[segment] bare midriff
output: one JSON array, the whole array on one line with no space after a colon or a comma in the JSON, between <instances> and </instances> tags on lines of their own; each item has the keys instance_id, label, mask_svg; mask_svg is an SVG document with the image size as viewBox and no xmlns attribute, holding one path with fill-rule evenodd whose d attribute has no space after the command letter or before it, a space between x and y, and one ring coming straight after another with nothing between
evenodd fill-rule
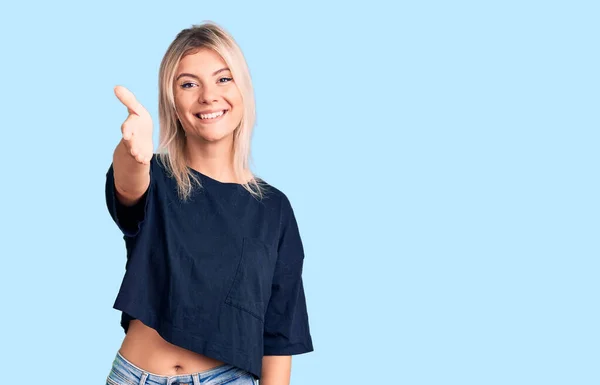
<instances>
[{"instance_id":1,"label":"bare midriff","mask_svg":"<svg viewBox=\"0 0 600 385\"><path fill-rule=\"evenodd\" d=\"M157 331L144 324L136 319L130 322L128 330L119 351L122 356L136 366L150 373L160 375L167 376L189 374L208 370L224 364L223 362L169 343L160 336Z\"/></svg>"}]
</instances>

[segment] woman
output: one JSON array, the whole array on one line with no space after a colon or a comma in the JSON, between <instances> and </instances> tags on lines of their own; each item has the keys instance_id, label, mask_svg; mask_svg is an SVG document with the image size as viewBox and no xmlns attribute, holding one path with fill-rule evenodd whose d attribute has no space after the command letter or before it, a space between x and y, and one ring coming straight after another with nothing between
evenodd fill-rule
<instances>
[{"instance_id":1,"label":"woman","mask_svg":"<svg viewBox=\"0 0 600 385\"><path fill-rule=\"evenodd\" d=\"M125 87L117 86L114 93L128 109L129 115L121 127L122 139L115 150L106 181L106 202L111 216L123 234L127 251L126 272L113 308L122 311L121 322L125 335L106 382L111 385L230 384L290 384L291 355L313 351L302 279L304 252L292 206L284 193L253 175L249 168L251 134L255 119L252 83L243 54L233 38L218 25L209 22L181 31L169 47L161 63L159 78L159 103L160 141L158 154L153 154L152 121L149 113Z\"/></svg>"}]
</instances>

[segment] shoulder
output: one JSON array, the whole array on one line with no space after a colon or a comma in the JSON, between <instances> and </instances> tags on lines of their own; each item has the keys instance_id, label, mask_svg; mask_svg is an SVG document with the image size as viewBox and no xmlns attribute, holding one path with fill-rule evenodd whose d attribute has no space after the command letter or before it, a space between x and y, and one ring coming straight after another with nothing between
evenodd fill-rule
<instances>
[{"instance_id":1,"label":"shoulder","mask_svg":"<svg viewBox=\"0 0 600 385\"><path fill-rule=\"evenodd\" d=\"M295 215L294 211L293 206L290 199L286 193L280 188L274 186L270 184L267 184L268 188L267 199L270 203L271 210L276 213L278 219L277 221L280 227L285 225L291 221L295 221Z\"/></svg>"},{"instance_id":2,"label":"shoulder","mask_svg":"<svg viewBox=\"0 0 600 385\"><path fill-rule=\"evenodd\" d=\"M278 206L282 208L290 206L289 200L286 194L279 188L269 183L263 179L255 175L256 182L259 183L265 194L265 197L271 200L272 203L276 203Z\"/></svg>"},{"instance_id":3,"label":"shoulder","mask_svg":"<svg viewBox=\"0 0 600 385\"><path fill-rule=\"evenodd\" d=\"M168 169L168 162L169 160L168 155L159 153L154 153L152 157L150 162L151 166L154 170L163 172Z\"/></svg>"},{"instance_id":4,"label":"shoulder","mask_svg":"<svg viewBox=\"0 0 600 385\"><path fill-rule=\"evenodd\" d=\"M173 173L168 154L164 153L154 153L151 159L150 164L151 174L155 180L165 183L173 177Z\"/></svg>"}]
</instances>

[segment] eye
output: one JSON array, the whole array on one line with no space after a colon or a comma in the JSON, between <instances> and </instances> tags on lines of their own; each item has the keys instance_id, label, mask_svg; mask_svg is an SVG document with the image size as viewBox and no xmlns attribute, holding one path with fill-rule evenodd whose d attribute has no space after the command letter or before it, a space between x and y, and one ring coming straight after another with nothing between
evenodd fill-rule
<instances>
[{"instance_id":1,"label":"eye","mask_svg":"<svg viewBox=\"0 0 600 385\"><path fill-rule=\"evenodd\" d=\"M228 82L233 80L232 78L228 77L222 77L224 78L220 78L219 81L221 83L223 83ZM223 81L224 79L225 81L225 82Z\"/></svg>"},{"instance_id":2,"label":"eye","mask_svg":"<svg viewBox=\"0 0 600 385\"><path fill-rule=\"evenodd\" d=\"M186 83L181 84L181 88L192 88L187 86L189 85L193 85L192 86L196 84L190 82L186 82Z\"/></svg>"}]
</instances>

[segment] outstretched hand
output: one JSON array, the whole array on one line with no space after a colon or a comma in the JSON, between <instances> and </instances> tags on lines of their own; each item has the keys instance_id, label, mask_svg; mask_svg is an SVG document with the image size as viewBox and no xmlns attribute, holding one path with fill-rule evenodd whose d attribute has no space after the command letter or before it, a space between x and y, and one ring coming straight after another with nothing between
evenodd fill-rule
<instances>
[{"instance_id":1,"label":"outstretched hand","mask_svg":"<svg viewBox=\"0 0 600 385\"><path fill-rule=\"evenodd\" d=\"M128 109L129 115L121 126L122 135L124 144L133 158L138 162L142 164L149 164L153 154L153 147L152 132L153 126L151 116L147 110L138 102L133 93L123 86L115 86L114 91L116 96Z\"/></svg>"}]
</instances>

